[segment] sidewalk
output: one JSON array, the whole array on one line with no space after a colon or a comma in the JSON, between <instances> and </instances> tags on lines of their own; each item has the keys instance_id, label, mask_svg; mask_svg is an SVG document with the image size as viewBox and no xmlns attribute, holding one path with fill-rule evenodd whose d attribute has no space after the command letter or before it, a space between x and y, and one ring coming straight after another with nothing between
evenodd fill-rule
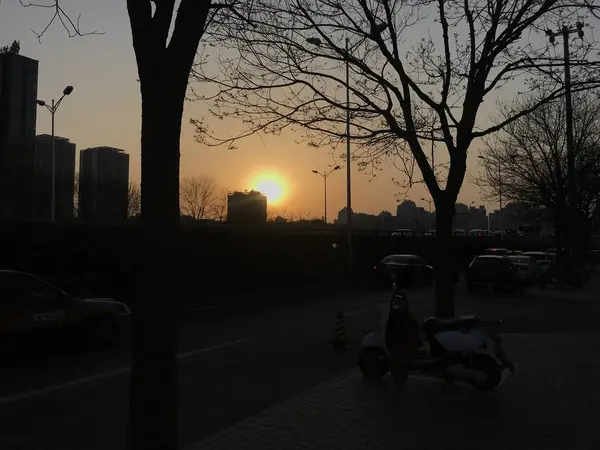
<instances>
[{"instance_id":1,"label":"sidewalk","mask_svg":"<svg viewBox=\"0 0 600 450\"><path fill-rule=\"evenodd\" d=\"M557 334L535 335L514 334L505 336L507 350L519 365L519 372L496 391L483 394L465 386L455 385L449 387L432 380L411 378L402 391L396 391L388 377L378 384L364 381L356 369L188 447L184 450L287 449L399 449L403 450L498 449L549 450L570 448L580 450L597 448L600 437L598 404L600 389L597 382L600 371L598 352L600 348L600 334Z\"/></svg>"},{"instance_id":2,"label":"sidewalk","mask_svg":"<svg viewBox=\"0 0 600 450\"><path fill-rule=\"evenodd\" d=\"M549 286L543 289L537 285L526 290L523 294L524 297L528 297L541 298L549 300L564 301L584 301L591 302L600 301L600 272L596 272L591 275L590 279L581 289L575 290L562 290L558 289L554 286Z\"/></svg>"}]
</instances>

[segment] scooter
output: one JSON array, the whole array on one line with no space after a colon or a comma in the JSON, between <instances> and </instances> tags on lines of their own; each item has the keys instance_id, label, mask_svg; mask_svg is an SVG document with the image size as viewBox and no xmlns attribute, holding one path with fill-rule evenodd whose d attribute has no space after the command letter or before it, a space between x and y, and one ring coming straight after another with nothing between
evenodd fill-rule
<instances>
[{"instance_id":1,"label":"scooter","mask_svg":"<svg viewBox=\"0 0 600 450\"><path fill-rule=\"evenodd\" d=\"M408 366L408 373L426 375L441 379L448 383L455 381L465 381L478 390L487 391L493 390L505 381L509 374L515 372L515 367L504 350L501 337L489 332L488 327L502 324L502 320L484 320L477 316L463 316L452 318L428 318L421 326L421 346ZM388 306L388 311L383 311L384 323L379 325L377 330L365 336L362 342L358 365L364 377L370 379L383 377L390 369L390 356L386 342L386 330L397 311L402 310L404 314L410 314L405 292L398 290L394 285L394 292Z\"/></svg>"}]
</instances>

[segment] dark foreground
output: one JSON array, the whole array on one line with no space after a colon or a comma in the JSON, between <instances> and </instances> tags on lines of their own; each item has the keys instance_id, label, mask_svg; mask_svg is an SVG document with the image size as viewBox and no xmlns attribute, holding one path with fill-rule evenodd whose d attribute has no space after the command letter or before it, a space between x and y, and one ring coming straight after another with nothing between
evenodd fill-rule
<instances>
[{"instance_id":1,"label":"dark foreground","mask_svg":"<svg viewBox=\"0 0 600 450\"><path fill-rule=\"evenodd\" d=\"M179 403L180 446L186 446L307 389L354 368L359 340L374 327L377 317L374 306L389 299L389 292L378 290L358 290L350 294L314 294L300 302L291 302L277 307L277 302L246 310L216 309L188 311L181 315L179 333L180 398ZM128 384L128 349L124 347L93 352L77 359L70 356L50 356L44 361L3 369L0 378L0 448L10 450L33 449L56 450L106 449L117 450L126 448ZM549 301L538 298L468 296L459 293L457 302L459 314L473 313L506 320L501 332L523 334L522 342L529 342L527 336L543 333L556 333L568 336L599 332L600 302ZM336 354L328 346L333 334L336 311L342 307L346 314L346 326L352 348ZM431 315L433 299L429 290L411 293L410 299L414 314L420 318ZM570 363L585 364L585 358L576 357L578 349L573 347L570 360L565 356L553 363L561 367L567 383ZM547 408L553 408L552 396L541 396L535 401L547 402ZM515 358L520 366L528 364L517 360L524 354L520 352ZM559 382L553 389L560 390Z\"/></svg>"}]
</instances>

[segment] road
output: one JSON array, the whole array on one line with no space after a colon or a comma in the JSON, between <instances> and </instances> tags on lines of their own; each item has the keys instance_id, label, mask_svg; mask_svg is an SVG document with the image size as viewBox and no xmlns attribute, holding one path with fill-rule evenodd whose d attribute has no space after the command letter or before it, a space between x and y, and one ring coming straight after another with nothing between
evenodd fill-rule
<instances>
[{"instance_id":1,"label":"road","mask_svg":"<svg viewBox=\"0 0 600 450\"><path fill-rule=\"evenodd\" d=\"M389 291L358 290L350 294L315 294L303 301L244 310L198 310L182 313L179 325L179 446L187 445L314 385L346 371L355 365L358 344L363 336L374 328L377 318L376 305L389 299ZM124 347L90 353L76 360L68 356L49 356L46 361L38 361L27 366L4 368L0 376L0 450L18 450L125 449L128 400L128 348ZM516 297L490 297L468 296L459 291L457 302L457 314L475 313L505 320L503 331L532 333L541 332L599 331L600 306L595 303L524 301ZM335 322L335 312L340 309L345 310L347 334L352 348L344 352L335 352L329 348ZM420 319L432 314L433 297L429 290L410 293L409 300L415 315Z\"/></svg>"}]
</instances>

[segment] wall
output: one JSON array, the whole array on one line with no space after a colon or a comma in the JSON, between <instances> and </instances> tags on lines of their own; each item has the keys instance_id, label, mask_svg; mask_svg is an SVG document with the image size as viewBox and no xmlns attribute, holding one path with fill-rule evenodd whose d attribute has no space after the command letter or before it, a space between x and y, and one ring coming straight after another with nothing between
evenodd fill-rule
<instances>
[{"instance_id":1,"label":"wall","mask_svg":"<svg viewBox=\"0 0 600 450\"><path fill-rule=\"evenodd\" d=\"M290 231L281 229L216 226L183 228L173 239L176 257L166 263L177 268L177 279L173 281L173 297L179 298L202 297L209 293L257 291L271 285L297 286L313 282L331 282L342 279L345 275L347 257L345 234L337 232L320 232L294 229ZM140 267L143 242L139 227L91 227L80 225L54 227L42 224L0 227L0 268L28 271L47 278L66 290L79 295L94 295L111 296L131 303L131 292ZM433 263L436 249L434 239L425 237L399 238L377 233L361 233L354 236L355 264L358 277L365 277L383 256L393 253L416 253ZM495 241L487 238L457 238L457 263L466 267L473 257L489 247L499 246L522 249L535 249L553 246L542 242Z\"/></svg>"}]
</instances>

